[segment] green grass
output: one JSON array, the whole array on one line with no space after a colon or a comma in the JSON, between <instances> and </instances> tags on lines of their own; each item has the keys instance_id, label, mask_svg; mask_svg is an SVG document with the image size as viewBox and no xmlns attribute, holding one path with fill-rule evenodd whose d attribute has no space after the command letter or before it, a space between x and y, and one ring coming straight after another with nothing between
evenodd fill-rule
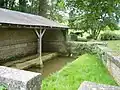
<instances>
[{"instance_id":1,"label":"green grass","mask_svg":"<svg viewBox=\"0 0 120 90\"><path fill-rule=\"evenodd\" d=\"M42 90L77 90L80 84L84 81L90 81L104 84L117 85L113 79L110 75L107 70L103 65L101 61L94 55L85 54L85 55L80 56L80 57L71 63L70 63L58 72L55 73L49 76L43 80L42 85Z\"/></svg>"},{"instance_id":2,"label":"green grass","mask_svg":"<svg viewBox=\"0 0 120 90\"><path fill-rule=\"evenodd\" d=\"M114 50L116 50L120 51L120 40L112 40L114 41L110 40L112 41L105 41L108 42L108 47Z\"/></svg>"}]
</instances>

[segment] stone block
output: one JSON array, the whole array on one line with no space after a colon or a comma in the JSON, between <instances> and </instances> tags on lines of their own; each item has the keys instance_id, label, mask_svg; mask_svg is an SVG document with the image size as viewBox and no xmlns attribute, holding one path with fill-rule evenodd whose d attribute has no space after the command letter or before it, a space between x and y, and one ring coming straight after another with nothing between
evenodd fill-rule
<instances>
[{"instance_id":1,"label":"stone block","mask_svg":"<svg viewBox=\"0 0 120 90\"><path fill-rule=\"evenodd\" d=\"M99 84L91 82L86 81L81 84L79 89L77 90L120 90L120 87L116 86L107 85L103 84Z\"/></svg>"},{"instance_id":2,"label":"stone block","mask_svg":"<svg viewBox=\"0 0 120 90\"><path fill-rule=\"evenodd\" d=\"M40 73L36 73L22 70L15 69L2 66L0 66L0 84L7 86L7 90L40 90L41 78L40 79L41 74Z\"/></svg>"}]
</instances>

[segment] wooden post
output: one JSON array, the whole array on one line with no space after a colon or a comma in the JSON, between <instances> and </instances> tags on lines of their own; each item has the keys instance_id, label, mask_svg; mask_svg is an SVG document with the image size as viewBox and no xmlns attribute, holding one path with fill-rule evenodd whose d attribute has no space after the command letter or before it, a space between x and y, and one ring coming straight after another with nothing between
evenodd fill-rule
<instances>
[{"instance_id":1,"label":"wooden post","mask_svg":"<svg viewBox=\"0 0 120 90\"><path fill-rule=\"evenodd\" d=\"M41 69L43 67L42 54L42 34L40 29L39 41L39 55L40 65Z\"/></svg>"},{"instance_id":2,"label":"wooden post","mask_svg":"<svg viewBox=\"0 0 120 90\"><path fill-rule=\"evenodd\" d=\"M42 32L41 28L38 34L38 31L36 29L35 32L38 37L38 49L39 57L40 67L43 68L42 53L42 38L46 30L47 29L42 30L44 31Z\"/></svg>"}]
</instances>

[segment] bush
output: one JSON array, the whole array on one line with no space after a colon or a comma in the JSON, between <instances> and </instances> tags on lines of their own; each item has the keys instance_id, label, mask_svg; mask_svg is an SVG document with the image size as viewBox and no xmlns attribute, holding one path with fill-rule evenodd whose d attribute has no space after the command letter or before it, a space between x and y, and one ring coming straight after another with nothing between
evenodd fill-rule
<instances>
[{"instance_id":1,"label":"bush","mask_svg":"<svg viewBox=\"0 0 120 90\"><path fill-rule=\"evenodd\" d=\"M115 32L106 32L100 35L100 40L120 40L120 35L118 34L113 33Z\"/></svg>"}]
</instances>

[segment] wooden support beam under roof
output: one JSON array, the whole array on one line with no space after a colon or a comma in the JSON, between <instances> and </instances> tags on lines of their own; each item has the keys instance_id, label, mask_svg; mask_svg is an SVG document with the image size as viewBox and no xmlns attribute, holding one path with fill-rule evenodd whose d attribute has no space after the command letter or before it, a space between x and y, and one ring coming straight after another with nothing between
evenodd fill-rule
<instances>
[{"instance_id":1,"label":"wooden support beam under roof","mask_svg":"<svg viewBox=\"0 0 120 90\"><path fill-rule=\"evenodd\" d=\"M66 28L62 28L56 27L42 26L36 26L24 25L10 24L0 24L0 28L8 28L6 29L11 28L11 29L16 28L20 28L18 29L22 28L23 30L23 28L28 29L47 29L45 30L50 29L55 30L59 29L64 30L69 30Z\"/></svg>"},{"instance_id":2,"label":"wooden support beam under roof","mask_svg":"<svg viewBox=\"0 0 120 90\"><path fill-rule=\"evenodd\" d=\"M37 50L39 54L40 67L42 68L43 67L42 54L42 38L46 30L47 29L43 29L43 32L41 28L38 33L38 29L37 31L36 29L34 30L38 38L38 50Z\"/></svg>"}]
</instances>

